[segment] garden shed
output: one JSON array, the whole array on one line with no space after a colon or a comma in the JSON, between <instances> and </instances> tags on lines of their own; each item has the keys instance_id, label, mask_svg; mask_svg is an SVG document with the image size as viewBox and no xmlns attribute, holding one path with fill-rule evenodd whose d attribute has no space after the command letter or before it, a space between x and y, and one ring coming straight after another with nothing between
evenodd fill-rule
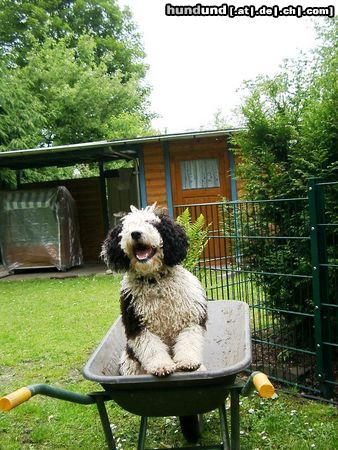
<instances>
[{"instance_id":1,"label":"garden shed","mask_svg":"<svg viewBox=\"0 0 338 450\"><path fill-rule=\"evenodd\" d=\"M85 262L98 260L101 244L109 227L113 226L129 208L130 203L143 207L156 201L161 207L166 207L171 215L175 216L179 205L214 202L224 197L233 200L237 200L240 187L235 178L236 158L231 150L230 137L240 129L202 131L142 137L138 138L96 142L21 150L8 151L0 153L0 167L17 171L17 189L41 189L64 185L70 192L76 203L79 219L80 238ZM22 184L22 174L25 169L49 167L64 167L97 162L99 169L99 177L77 178L30 184ZM107 168L107 163L115 160L133 161L133 167L114 170Z\"/></svg>"}]
</instances>

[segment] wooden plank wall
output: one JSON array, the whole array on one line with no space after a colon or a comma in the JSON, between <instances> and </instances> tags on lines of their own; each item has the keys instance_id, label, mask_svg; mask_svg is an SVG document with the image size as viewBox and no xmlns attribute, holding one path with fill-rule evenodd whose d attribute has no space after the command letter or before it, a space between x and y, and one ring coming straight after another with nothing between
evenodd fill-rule
<instances>
[{"instance_id":1,"label":"wooden plank wall","mask_svg":"<svg viewBox=\"0 0 338 450\"><path fill-rule=\"evenodd\" d=\"M159 142L155 144L148 144L144 146L144 159L145 177L147 197L147 204L149 205L155 202L162 207L167 207L165 175L165 166L162 146Z\"/></svg>"},{"instance_id":2,"label":"wooden plank wall","mask_svg":"<svg viewBox=\"0 0 338 450\"><path fill-rule=\"evenodd\" d=\"M80 232L80 240L82 247L84 259L85 262L93 262L98 261L102 243L105 237L104 235L103 214L102 209L99 178L95 177L92 178L77 179L67 180L61 180L39 183L22 184L22 189L43 188L58 186L65 186L70 192L76 203L78 213Z\"/></svg>"}]
</instances>

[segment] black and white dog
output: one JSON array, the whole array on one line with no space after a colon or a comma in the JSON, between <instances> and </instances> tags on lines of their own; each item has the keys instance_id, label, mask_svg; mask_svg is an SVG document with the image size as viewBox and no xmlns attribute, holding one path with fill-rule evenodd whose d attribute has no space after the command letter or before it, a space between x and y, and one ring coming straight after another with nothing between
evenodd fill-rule
<instances>
[{"instance_id":1,"label":"black and white dog","mask_svg":"<svg viewBox=\"0 0 338 450\"><path fill-rule=\"evenodd\" d=\"M108 267L115 271L125 271L120 293L122 319L127 339L127 345L120 361L120 371L121 375L151 374L161 377L169 375L175 371L196 371L202 364L203 337L207 318L207 302L204 290L197 278L179 264L186 257L188 244L186 235L182 227L161 210L152 205L140 210L131 205L131 212L122 219L120 224L110 231L102 247L102 255Z\"/></svg>"}]
</instances>

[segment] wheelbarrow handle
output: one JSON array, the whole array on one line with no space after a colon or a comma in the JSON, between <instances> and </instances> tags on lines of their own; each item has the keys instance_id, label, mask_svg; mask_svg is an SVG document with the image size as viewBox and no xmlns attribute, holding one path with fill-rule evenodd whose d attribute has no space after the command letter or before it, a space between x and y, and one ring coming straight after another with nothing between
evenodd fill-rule
<instances>
[{"instance_id":1,"label":"wheelbarrow handle","mask_svg":"<svg viewBox=\"0 0 338 450\"><path fill-rule=\"evenodd\" d=\"M270 398L274 395L275 391L274 387L268 378L264 373L260 372L253 372L250 376L243 388L241 393L245 396L250 395L253 390L256 389L259 395L264 398Z\"/></svg>"},{"instance_id":2,"label":"wheelbarrow handle","mask_svg":"<svg viewBox=\"0 0 338 450\"><path fill-rule=\"evenodd\" d=\"M28 387L23 387L1 398L0 399L0 410L3 411L8 411L23 403L27 401L31 398L32 394L32 393Z\"/></svg>"},{"instance_id":3,"label":"wheelbarrow handle","mask_svg":"<svg viewBox=\"0 0 338 450\"><path fill-rule=\"evenodd\" d=\"M40 394L72 402L82 404L91 404L96 403L95 396L81 394L69 391L55 387L45 384L37 384L21 388L16 391L5 396L0 399L0 411L8 411L25 402L29 400L33 395Z\"/></svg>"}]
</instances>

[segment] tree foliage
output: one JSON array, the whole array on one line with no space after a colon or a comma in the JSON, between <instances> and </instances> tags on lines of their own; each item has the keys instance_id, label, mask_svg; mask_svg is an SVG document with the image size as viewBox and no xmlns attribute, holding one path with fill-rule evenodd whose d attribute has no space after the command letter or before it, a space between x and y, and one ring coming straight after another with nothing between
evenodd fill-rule
<instances>
[{"instance_id":1,"label":"tree foliage","mask_svg":"<svg viewBox=\"0 0 338 450\"><path fill-rule=\"evenodd\" d=\"M21 148L28 148L36 145L40 138L40 131L45 125L45 121L41 107L41 105L30 91L30 82L26 80L19 80L14 72L7 69L4 63L0 59L0 152L12 149ZM15 180L15 174L8 170L0 170L0 187L12 185Z\"/></svg>"},{"instance_id":2,"label":"tree foliage","mask_svg":"<svg viewBox=\"0 0 338 450\"><path fill-rule=\"evenodd\" d=\"M48 38L43 45L34 48L28 55L26 66L19 70L19 75L22 80L29 79L36 99L40 102L46 121L46 126L42 133L46 144L56 144L77 143L115 137L128 137L133 133L139 133L149 125L149 117L146 111L146 98L149 90L136 78L132 76L126 81L120 71L109 73L108 68L109 63L113 56L106 55L99 63L95 63L96 44L94 39L86 34L79 39L77 50L68 47L68 38L64 38L57 42ZM119 120L122 116L126 118L126 125Z\"/></svg>"},{"instance_id":3,"label":"tree foliage","mask_svg":"<svg viewBox=\"0 0 338 450\"><path fill-rule=\"evenodd\" d=\"M121 10L115 0L75 0L71 1L49 0L18 0L14 2L0 0L0 151L15 149L78 143L106 139L133 137L150 133L149 88L144 81L146 66L143 61L144 55L140 39L127 9ZM1 170L0 179L8 181L8 173ZM34 179L38 177L31 172L29 177ZM47 174L40 171L42 179ZM57 169L48 169L51 173Z\"/></svg>"},{"instance_id":4,"label":"tree foliage","mask_svg":"<svg viewBox=\"0 0 338 450\"><path fill-rule=\"evenodd\" d=\"M145 66L143 62L144 52L137 32L128 9L121 10L115 0L18 0L14 1L0 0L0 48L4 54L10 55L10 60L21 66L25 65L32 47L37 43L42 45L48 38L58 41L64 38L68 38L70 48L77 49L82 35L91 35L95 41L95 61L97 65L105 56L113 54L114 58L110 58L108 68L109 73L120 71L126 79L134 75L143 76L145 72Z\"/></svg>"},{"instance_id":5,"label":"tree foliage","mask_svg":"<svg viewBox=\"0 0 338 450\"><path fill-rule=\"evenodd\" d=\"M338 119L337 110L338 91L337 86L338 53L337 34L337 19L329 19L323 27L318 29L318 36L322 43L308 55L302 55L296 60L286 61L279 74L274 77L259 76L255 81L245 83L246 98L242 110L246 131L236 136L235 140L241 159L238 175L245 183L247 196L253 198L285 197L305 195L308 177L319 176L330 179L337 174L338 165L337 128Z\"/></svg>"}]
</instances>

